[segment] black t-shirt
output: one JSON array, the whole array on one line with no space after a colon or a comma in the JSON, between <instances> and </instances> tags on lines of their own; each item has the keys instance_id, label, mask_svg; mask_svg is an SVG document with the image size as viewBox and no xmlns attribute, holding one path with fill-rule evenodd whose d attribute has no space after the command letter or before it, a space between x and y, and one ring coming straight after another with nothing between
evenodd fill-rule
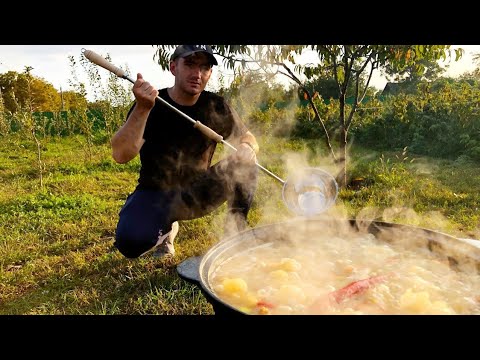
<instances>
[{"instance_id":1,"label":"black t-shirt","mask_svg":"<svg viewBox=\"0 0 480 360\"><path fill-rule=\"evenodd\" d=\"M216 142L208 138L195 128L193 123L158 100L148 116L143 138L145 142L140 151L141 168L138 183L138 188L145 189L159 189L168 190L185 184L200 172L204 171L210 166L216 146ZM227 141L241 137L248 130L239 117L235 110L228 105L222 97L204 90L194 106L183 106L176 103L170 98L166 88L159 91L159 96L182 112L212 129L219 134Z\"/></svg>"}]
</instances>

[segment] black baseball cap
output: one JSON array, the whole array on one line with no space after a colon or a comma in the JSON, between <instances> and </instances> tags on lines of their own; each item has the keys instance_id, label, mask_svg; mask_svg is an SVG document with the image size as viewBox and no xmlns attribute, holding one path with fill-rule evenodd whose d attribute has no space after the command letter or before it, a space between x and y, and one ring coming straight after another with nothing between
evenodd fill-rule
<instances>
[{"instance_id":1,"label":"black baseball cap","mask_svg":"<svg viewBox=\"0 0 480 360\"><path fill-rule=\"evenodd\" d=\"M179 45L175 50L172 56L171 57L171 61L173 61L179 57L186 57L194 53L199 52L203 52L207 54L209 58L212 65L218 65L217 61L214 56L212 48L208 45Z\"/></svg>"}]
</instances>

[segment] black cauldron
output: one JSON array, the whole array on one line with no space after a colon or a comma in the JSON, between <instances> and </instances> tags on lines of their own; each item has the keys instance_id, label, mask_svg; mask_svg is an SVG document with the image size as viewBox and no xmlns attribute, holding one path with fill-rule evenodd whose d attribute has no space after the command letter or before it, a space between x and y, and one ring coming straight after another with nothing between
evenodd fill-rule
<instances>
[{"instance_id":1,"label":"black cauldron","mask_svg":"<svg viewBox=\"0 0 480 360\"><path fill-rule=\"evenodd\" d=\"M270 242L275 241L291 242L303 237L312 237L316 234L336 236L350 236L354 233L371 233L379 240L389 242L399 242L408 249L421 248L426 248L441 259L448 259L450 267L458 271L480 274L480 248L473 244L443 233L427 229L411 226L371 220L358 220L338 219L324 216L316 218L296 218L290 221L272 224L250 229L223 240L212 247L202 256L188 258L177 266L177 271L180 277L188 281L199 285L205 297L212 305L216 315L245 315L242 311L233 307L218 297L213 290L208 278L222 262L238 252ZM298 246L298 242L292 245Z\"/></svg>"}]
</instances>

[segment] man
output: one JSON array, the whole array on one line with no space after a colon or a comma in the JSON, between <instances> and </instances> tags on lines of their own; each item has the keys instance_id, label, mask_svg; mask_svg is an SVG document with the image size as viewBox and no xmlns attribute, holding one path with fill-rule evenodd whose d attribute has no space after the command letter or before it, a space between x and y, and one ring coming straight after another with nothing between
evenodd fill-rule
<instances>
[{"instance_id":1,"label":"man","mask_svg":"<svg viewBox=\"0 0 480 360\"><path fill-rule=\"evenodd\" d=\"M176 77L173 87L157 90L138 73L132 90L136 100L128 114L126 121L111 140L113 158L119 163L126 163L140 154L141 166L137 188L128 197L119 214L115 245L125 257L135 258L152 251L158 256L174 255L174 239L178 231L178 220L186 220L201 217L211 212L227 201L228 210L225 231L243 231L257 184L256 154L259 148L254 136L241 121L237 113L219 96L204 90L211 76L213 66L218 64L209 45L179 45L171 56L170 71ZM212 159L217 143L195 129L190 121L156 99L157 95L185 114L209 127L238 150L212 166Z\"/></svg>"}]
</instances>

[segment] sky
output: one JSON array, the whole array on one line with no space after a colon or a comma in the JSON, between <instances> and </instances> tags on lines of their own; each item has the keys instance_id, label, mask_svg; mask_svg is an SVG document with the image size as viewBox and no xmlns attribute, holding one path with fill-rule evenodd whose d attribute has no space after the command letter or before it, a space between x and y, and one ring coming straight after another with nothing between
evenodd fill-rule
<instances>
[{"instance_id":1,"label":"sky","mask_svg":"<svg viewBox=\"0 0 480 360\"><path fill-rule=\"evenodd\" d=\"M162 71L160 67L153 59L155 48L150 45L0 45L0 74L9 71L23 72L26 66L33 67L32 74L42 78L53 85L58 90L71 90L68 80L72 78L69 56L79 59L83 49L92 50L103 57L109 54L114 65L124 69L128 66L131 77L135 79L138 72L142 73L143 77L157 88L166 87L173 85L174 77L168 71ZM467 71L472 70L477 66L471 57L475 54L480 54L480 45L452 45L452 48L460 47L466 50L460 62L449 61L449 68L446 75L455 77ZM219 58L219 66L215 68L207 90L214 90L218 85L217 78L221 73L228 78L232 72L223 68ZM376 74L372 79L371 85L379 89L383 89L387 82L376 70ZM100 68L100 75L106 79L109 71ZM279 75L278 80L286 85L288 80L285 76ZM88 83L87 78L82 78L84 74L79 72L80 80ZM311 60L313 54L307 55L303 58L307 61Z\"/></svg>"}]
</instances>

